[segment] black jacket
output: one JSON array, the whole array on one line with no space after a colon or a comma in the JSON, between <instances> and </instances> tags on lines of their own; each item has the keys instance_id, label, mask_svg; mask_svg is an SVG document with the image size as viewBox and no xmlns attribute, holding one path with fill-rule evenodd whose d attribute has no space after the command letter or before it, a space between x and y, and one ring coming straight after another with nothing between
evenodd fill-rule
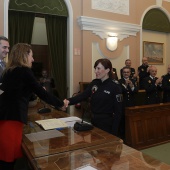
<instances>
[{"instance_id":1,"label":"black jacket","mask_svg":"<svg viewBox=\"0 0 170 170\"><path fill-rule=\"evenodd\" d=\"M167 74L163 76L162 84L163 92L163 102L170 102L170 74Z\"/></svg>"},{"instance_id":2,"label":"black jacket","mask_svg":"<svg viewBox=\"0 0 170 170\"><path fill-rule=\"evenodd\" d=\"M63 101L61 101L57 98L55 96L51 95L45 90L43 88L37 81L33 74L33 73L30 68L26 67L16 67L15 69L11 71L7 71L2 78L2 84L0 85L0 89L4 91L5 92L0 95L0 120L16 120L25 123L27 122L27 116L29 99L33 91L33 93L34 93L40 98L49 104L54 106L57 107L62 107L63 105Z\"/></svg>"},{"instance_id":3,"label":"black jacket","mask_svg":"<svg viewBox=\"0 0 170 170\"><path fill-rule=\"evenodd\" d=\"M148 78L147 76L144 80L144 88L146 91L146 104L156 104L161 102L161 95L162 87L158 85L156 87L155 82L158 78L156 76L154 81L150 76Z\"/></svg>"},{"instance_id":4,"label":"black jacket","mask_svg":"<svg viewBox=\"0 0 170 170\"><path fill-rule=\"evenodd\" d=\"M130 82L131 80L134 86L134 87L133 91L129 85L127 87L125 84L125 79L123 78L118 80L120 81L119 82L122 87L123 96L123 100L124 102L126 107L135 106L135 99L134 95L138 92L138 87L137 89L136 81L134 79L130 79Z\"/></svg>"},{"instance_id":5,"label":"black jacket","mask_svg":"<svg viewBox=\"0 0 170 170\"><path fill-rule=\"evenodd\" d=\"M71 105L78 103L88 98L89 96L91 99L91 109L92 113L98 117L100 117L100 115L102 115L101 119L99 121L103 119L105 116L112 115L114 119L113 120L113 134L116 135L118 131L119 125L121 119L123 106L122 105L122 92L120 84L116 81L113 80L109 78L108 79L102 82L100 79L97 79L93 80L85 90L85 91L76 96L72 98L69 98L70 104ZM104 125L107 126L107 124Z\"/></svg>"},{"instance_id":6,"label":"black jacket","mask_svg":"<svg viewBox=\"0 0 170 170\"><path fill-rule=\"evenodd\" d=\"M142 64L142 65L138 67L138 71L139 81L139 87L140 89L144 89L144 83L143 85L144 81L144 77L145 78L149 76L149 72L147 72L147 70L149 66L147 64L146 66Z\"/></svg>"}]
</instances>

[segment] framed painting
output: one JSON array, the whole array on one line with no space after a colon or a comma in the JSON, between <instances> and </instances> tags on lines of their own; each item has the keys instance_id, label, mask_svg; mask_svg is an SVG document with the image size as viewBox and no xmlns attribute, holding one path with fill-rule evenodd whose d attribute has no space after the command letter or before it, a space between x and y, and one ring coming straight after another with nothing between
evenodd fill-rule
<instances>
[{"instance_id":1,"label":"framed painting","mask_svg":"<svg viewBox=\"0 0 170 170\"><path fill-rule=\"evenodd\" d=\"M151 64L163 64L164 52L164 43L153 42L143 41L143 57L147 57L148 59L148 63Z\"/></svg>"}]
</instances>

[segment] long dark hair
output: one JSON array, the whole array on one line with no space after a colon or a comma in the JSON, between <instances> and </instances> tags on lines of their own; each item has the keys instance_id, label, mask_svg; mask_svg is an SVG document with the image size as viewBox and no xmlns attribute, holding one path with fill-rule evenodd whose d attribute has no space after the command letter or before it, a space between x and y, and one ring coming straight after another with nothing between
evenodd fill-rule
<instances>
[{"instance_id":1,"label":"long dark hair","mask_svg":"<svg viewBox=\"0 0 170 170\"><path fill-rule=\"evenodd\" d=\"M112 64L110 60L106 59L99 59L95 62L94 67L95 69L100 62L104 67L106 69L108 69L109 67L110 71L108 72L109 78L113 78L112 79L114 78L113 74L112 70L113 72Z\"/></svg>"}]
</instances>

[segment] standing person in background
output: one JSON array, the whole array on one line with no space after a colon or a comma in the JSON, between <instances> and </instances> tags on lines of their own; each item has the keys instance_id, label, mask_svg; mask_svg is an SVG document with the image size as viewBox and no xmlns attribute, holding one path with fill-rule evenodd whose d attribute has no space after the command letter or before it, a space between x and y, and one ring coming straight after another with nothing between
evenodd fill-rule
<instances>
[{"instance_id":1,"label":"standing person in background","mask_svg":"<svg viewBox=\"0 0 170 170\"><path fill-rule=\"evenodd\" d=\"M13 170L16 159L22 156L21 146L23 125L27 123L27 117L29 98L33 91L36 95L40 98L49 104L54 106L56 108L62 108L64 111L64 102L60 100L54 96L48 93L37 81L33 74L31 68L33 60L34 62L33 56L32 49L30 45L23 43L18 44L14 45L11 51L9 59L8 64L2 76L2 83L0 86L0 90L4 92L0 96L0 170Z\"/></svg>"},{"instance_id":2,"label":"standing person in background","mask_svg":"<svg viewBox=\"0 0 170 170\"><path fill-rule=\"evenodd\" d=\"M157 104L161 102L161 97L160 93L162 90L162 78L157 78L156 76L157 72L157 68L154 66L150 66L149 69L150 76L146 77L144 80L144 88L146 91L146 104Z\"/></svg>"},{"instance_id":3,"label":"standing person in background","mask_svg":"<svg viewBox=\"0 0 170 170\"><path fill-rule=\"evenodd\" d=\"M135 106L135 100L134 96L136 92L137 94L138 89L136 83L137 83L134 79L130 78L131 73L131 69L128 67L124 67L122 71L123 74L123 78L119 79L119 82L122 88L123 98L123 103L125 107L128 107ZM125 110L123 110L122 119L121 118L120 129L120 136L123 140L125 137Z\"/></svg>"},{"instance_id":4,"label":"standing person in background","mask_svg":"<svg viewBox=\"0 0 170 170\"><path fill-rule=\"evenodd\" d=\"M46 70L42 70L42 76L39 81L40 81L40 83L47 91L48 92L52 94L53 94L53 90L55 87L54 79L48 76L48 74Z\"/></svg>"},{"instance_id":5,"label":"standing person in background","mask_svg":"<svg viewBox=\"0 0 170 170\"><path fill-rule=\"evenodd\" d=\"M135 73L135 69L131 67L131 60L130 59L126 59L125 62L125 67L129 67L131 72L130 77L130 78L135 80L136 82L137 78L137 77ZM120 71L121 78L123 78L123 67Z\"/></svg>"},{"instance_id":6,"label":"standing person in background","mask_svg":"<svg viewBox=\"0 0 170 170\"><path fill-rule=\"evenodd\" d=\"M94 70L96 75L96 79L93 80L85 90L85 91L74 97L68 99L64 101L70 105L73 105L82 101L90 97L91 97L90 103L91 105L92 117L91 121L93 125L105 131L117 136L120 124L120 122L122 115L122 111L123 107L122 102L122 92L121 87L118 81L113 80L112 64L111 64L110 60L106 59L100 59L95 62L94 66Z\"/></svg>"},{"instance_id":7,"label":"standing person in background","mask_svg":"<svg viewBox=\"0 0 170 170\"><path fill-rule=\"evenodd\" d=\"M148 77L149 75L149 68L148 70L149 67L148 62L148 58L147 57L143 57L142 60L142 65L138 67L138 71L139 81L139 89L144 89L144 85L143 82L144 78Z\"/></svg>"},{"instance_id":8,"label":"standing person in background","mask_svg":"<svg viewBox=\"0 0 170 170\"><path fill-rule=\"evenodd\" d=\"M130 76L131 72L129 67L124 67L122 71L123 71L123 78L119 79L119 82L122 88L123 98L124 103L125 107L135 106L135 101L134 94L137 93L138 89L136 83L136 81L135 80L130 78Z\"/></svg>"},{"instance_id":9,"label":"standing person in background","mask_svg":"<svg viewBox=\"0 0 170 170\"><path fill-rule=\"evenodd\" d=\"M167 74L163 76L162 84L163 94L163 102L170 102L170 65L169 63L167 70Z\"/></svg>"},{"instance_id":10,"label":"standing person in background","mask_svg":"<svg viewBox=\"0 0 170 170\"><path fill-rule=\"evenodd\" d=\"M6 64L4 60L4 58L8 55L9 51L9 43L7 38L3 36L0 36L0 78L2 74L2 73L4 70L6 66Z\"/></svg>"}]
</instances>

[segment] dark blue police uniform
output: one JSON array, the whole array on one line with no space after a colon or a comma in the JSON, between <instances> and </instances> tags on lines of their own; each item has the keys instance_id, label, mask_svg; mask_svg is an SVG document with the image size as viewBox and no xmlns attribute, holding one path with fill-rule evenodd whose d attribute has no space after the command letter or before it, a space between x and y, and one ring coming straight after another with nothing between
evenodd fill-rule
<instances>
[{"instance_id":1,"label":"dark blue police uniform","mask_svg":"<svg viewBox=\"0 0 170 170\"><path fill-rule=\"evenodd\" d=\"M102 82L100 79L94 79L85 90L85 91L78 95L74 97L67 99L70 101L70 105L72 105L80 102L88 98L89 97L91 98L90 102L92 114L92 119L91 121L93 125L103 130L115 135L118 135L118 132L121 118L122 114L122 92L120 84L116 81L109 78Z\"/></svg>"},{"instance_id":2,"label":"dark blue police uniform","mask_svg":"<svg viewBox=\"0 0 170 170\"><path fill-rule=\"evenodd\" d=\"M161 102L161 98L160 94L161 96L160 92L162 91L162 87L159 85L155 85L155 83L158 78L156 76L153 80L150 76L148 78L147 76L144 80L144 88L146 91L146 104L157 104Z\"/></svg>"},{"instance_id":3,"label":"dark blue police uniform","mask_svg":"<svg viewBox=\"0 0 170 170\"><path fill-rule=\"evenodd\" d=\"M170 102L170 74L167 74L163 76L162 84L163 94L163 102Z\"/></svg>"}]
</instances>

